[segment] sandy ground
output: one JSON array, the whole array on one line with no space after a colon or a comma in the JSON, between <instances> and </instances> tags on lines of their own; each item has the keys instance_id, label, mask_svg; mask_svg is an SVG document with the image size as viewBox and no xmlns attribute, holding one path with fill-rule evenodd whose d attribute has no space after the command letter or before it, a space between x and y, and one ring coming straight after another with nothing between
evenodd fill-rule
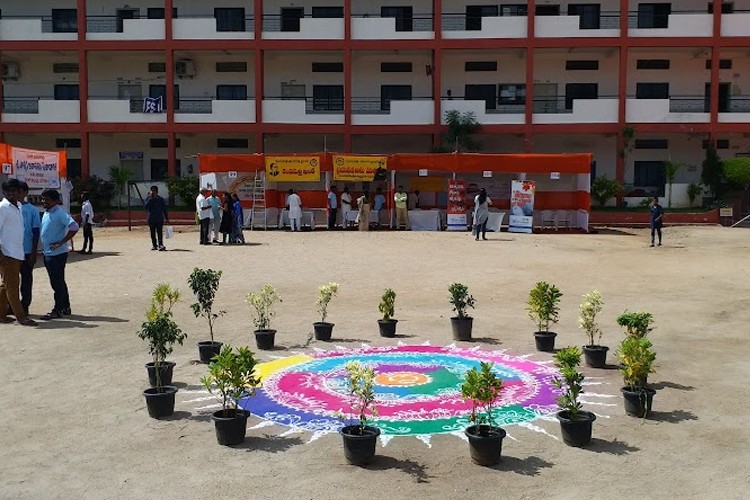
<instances>
[{"instance_id":1,"label":"sandy ground","mask_svg":"<svg viewBox=\"0 0 750 500\"><path fill-rule=\"evenodd\" d=\"M750 232L736 228L666 228L664 248L649 248L644 230L605 231L595 235L530 235L492 234L488 242L475 242L467 233L248 232L245 247L200 247L194 229L183 230L168 242L169 252L151 252L146 230L97 229L94 256L73 255L67 269L74 316L30 329L14 325L0 325L0 498L249 498L253 499L450 498L748 498L750 449L748 426L750 362L748 355L748 257ZM249 310L243 295L267 282L275 283L283 299L275 324L280 350L260 353L263 359L300 351L316 319L314 304L318 284L334 280L342 285L329 310L336 343L313 343L310 348L394 343L377 335L378 301L385 286L397 290L397 316L404 343L451 344L447 285L457 280L467 284L476 299L474 335L482 346L546 361L551 355L535 352L531 323L523 308L528 291L538 279L556 283L564 293L557 345L582 345L585 337L576 322L580 296L596 287L605 299L603 344L615 347L623 335L613 319L626 308L653 312L657 324L651 336L658 354L657 372L649 377L658 391L651 420L625 417L619 392L621 380L616 370L584 369L598 392L617 396L601 400L614 406L588 406L599 414L591 448L575 449L547 435L512 426L498 468L484 468L471 464L467 443L453 436L434 436L430 447L413 437L397 438L378 450L378 460L367 469L345 465L339 436L331 434L309 444L310 434L280 435L288 429L274 426L249 431L245 445L231 449L217 445L206 402L198 384L206 366L194 363L197 342L207 338L206 326L191 315L186 277L195 266L224 269L217 305L228 312L217 324L216 340L254 347ZM163 280L179 286L186 296L175 317L190 339L171 356L179 389L174 419L161 421L149 419L141 392L146 386L147 345L135 336L154 285ZM44 269L37 269L32 315L40 315L51 308L51 294ZM559 437L559 424L538 420L538 426Z\"/></svg>"}]
</instances>

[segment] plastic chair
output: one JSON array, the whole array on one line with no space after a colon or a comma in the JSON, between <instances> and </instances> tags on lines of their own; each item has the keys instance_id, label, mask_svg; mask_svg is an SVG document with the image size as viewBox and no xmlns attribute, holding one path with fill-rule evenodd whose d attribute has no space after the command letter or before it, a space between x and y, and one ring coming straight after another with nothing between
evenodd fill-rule
<instances>
[{"instance_id":1,"label":"plastic chair","mask_svg":"<svg viewBox=\"0 0 750 500\"><path fill-rule=\"evenodd\" d=\"M543 210L542 213L542 230L549 224L550 228L554 227L557 231L557 223L555 215L553 211L549 210Z\"/></svg>"},{"instance_id":2,"label":"plastic chair","mask_svg":"<svg viewBox=\"0 0 750 500\"><path fill-rule=\"evenodd\" d=\"M571 228L571 220L569 211L565 210L560 210L555 213L556 221L556 226L558 227L563 224L567 230Z\"/></svg>"}]
</instances>

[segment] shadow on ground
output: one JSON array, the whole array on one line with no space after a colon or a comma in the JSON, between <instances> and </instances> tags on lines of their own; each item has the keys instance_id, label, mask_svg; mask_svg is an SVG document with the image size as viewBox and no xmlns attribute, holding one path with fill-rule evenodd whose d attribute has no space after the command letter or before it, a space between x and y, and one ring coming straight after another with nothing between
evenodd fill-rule
<instances>
[{"instance_id":1,"label":"shadow on ground","mask_svg":"<svg viewBox=\"0 0 750 500\"><path fill-rule=\"evenodd\" d=\"M254 451L258 451L270 453L277 453L286 451L292 447L304 444L303 440L299 437L284 437L265 435L260 437L252 436L247 436L244 442L238 445L232 446L234 448L241 449L245 449L249 452Z\"/></svg>"},{"instance_id":2,"label":"shadow on ground","mask_svg":"<svg viewBox=\"0 0 750 500\"><path fill-rule=\"evenodd\" d=\"M504 343L498 339L489 337L475 337L471 339L472 342L488 344L489 345L501 345Z\"/></svg>"},{"instance_id":3,"label":"shadow on ground","mask_svg":"<svg viewBox=\"0 0 750 500\"><path fill-rule=\"evenodd\" d=\"M676 410L671 412L651 411L647 419L652 421L674 423L679 423L685 421L692 421L699 420L698 416L691 411L681 410Z\"/></svg>"},{"instance_id":4,"label":"shadow on ground","mask_svg":"<svg viewBox=\"0 0 750 500\"><path fill-rule=\"evenodd\" d=\"M607 441L596 438L592 438L591 443L583 449L593 452L621 456L640 451L640 448L628 444L622 441L615 439L611 441Z\"/></svg>"},{"instance_id":5,"label":"shadow on ground","mask_svg":"<svg viewBox=\"0 0 750 500\"><path fill-rule=\"evenodd\" d=\"M91 260L103 257L116 257L122 254L119 252L94 252L91 254L82 254L77 251L69 252L69 258L68 262L72 262L83 261Z\"/></svg>"},{"instance_id":6,"label":"shadow on ground","mask_svg":"<svg viewBox=\"0 0 750 500\"><path fill-rule=\"evenodd\" d=\"M512 472L526 476L535 476L539 474L542 469L550 468L554 465L552 463L535 456L529 456L522 459L510 456L502 456L499 464L489 467L496 470Z\"/></svg>"},{"instance_id":7,"label":"shadow on ground","mask_svg":"<svg viewBox=\"0 0 750 500\"><path fill-rule=\"evenodd\" d=\"M657 383L649 384L650 387L656 390L666 389L664 388L673 389L687 391L692 391L696 389L694 386L688 386L680 384L667 381L663 381Z\"/></svg>"},{"instance_id":8,"label":"shadow on ground","mask_svg":"<svg viewBox=\"0 0 750 500\"><path fill-rule=\"evenodd\" d=\"M399 470L410 476L417 483L429 483L431 479L435 477L427 473L427 470L425 466L409 459L400 460L389 456L376 455L371 464L362 467L371 470Z\"/></svg>"}]
</instances>

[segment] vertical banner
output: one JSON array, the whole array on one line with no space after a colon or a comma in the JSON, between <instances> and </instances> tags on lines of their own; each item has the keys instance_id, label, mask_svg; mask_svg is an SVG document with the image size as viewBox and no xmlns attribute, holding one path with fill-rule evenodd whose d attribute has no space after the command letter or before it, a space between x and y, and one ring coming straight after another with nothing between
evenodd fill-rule
<instances>
[{"instance_id":1,"label":"vertical banner","mask_svg":"<svg viewBox=\"0 0 750 500\"><path fill-rule=\"evenodd\" d=\"M527 181L513 180L511 186L510 214L509 223L509 232L532 233L533 225L533 212L535 193L535 181Z\"/></svg>"},{"instance_id":2,"label":"vertical banner","mask_svg":"<svg viewBox=\"0 0 750 500\"><path fill-rule=\"evenodd\" d=\"M449 179L448 184L447 222L447 230L452 231L466 231L468 225L467 220L466 197L466 189L467 185L465 180L457 179Z\"/></svg>"}]
</instances>

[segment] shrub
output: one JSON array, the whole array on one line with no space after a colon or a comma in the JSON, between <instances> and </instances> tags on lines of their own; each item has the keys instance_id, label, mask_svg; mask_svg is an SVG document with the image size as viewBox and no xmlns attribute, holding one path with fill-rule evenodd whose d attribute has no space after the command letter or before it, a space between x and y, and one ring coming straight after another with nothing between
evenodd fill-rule
<instances>
[{"instance_id":1,"label":"shrub","mask_svg":"<svg viewBox=\"0 0 750 500\"><path fill-rule=\"evenodd\" d=\"M622 184L616 180L607 178L605 175L596 177L591 186L591 195L599 202L600 206L605 206L608 200L620 194L623 190Z\"/></svg>"},{"instance_id":2,"label":"shrub","mask_svg":"<svg viewBox=\"0 0 750 500\"><path fill-rule=\"evenodd\" d=\"M82 192L89 192L89 198L95 210L99 211L110 207L115 190L115 185L111 182L103 179L95 175L91 175L88 179L72 179L73 189L71 196L71 200L79 200Z\"/></svg>"},{"instance_id":3,"label":"shrub","mask_svg":"<svg viewBox=\"0 0 750 500\"><path fill-rule=\"evenodd\" d=\"M176 176L171 176L166 179L166 183L170 194L181 200L183 205L191 207L198 194L200 181L198 176L194 175L189 175L180 177Z\"/></svg>"}]
</instances>

